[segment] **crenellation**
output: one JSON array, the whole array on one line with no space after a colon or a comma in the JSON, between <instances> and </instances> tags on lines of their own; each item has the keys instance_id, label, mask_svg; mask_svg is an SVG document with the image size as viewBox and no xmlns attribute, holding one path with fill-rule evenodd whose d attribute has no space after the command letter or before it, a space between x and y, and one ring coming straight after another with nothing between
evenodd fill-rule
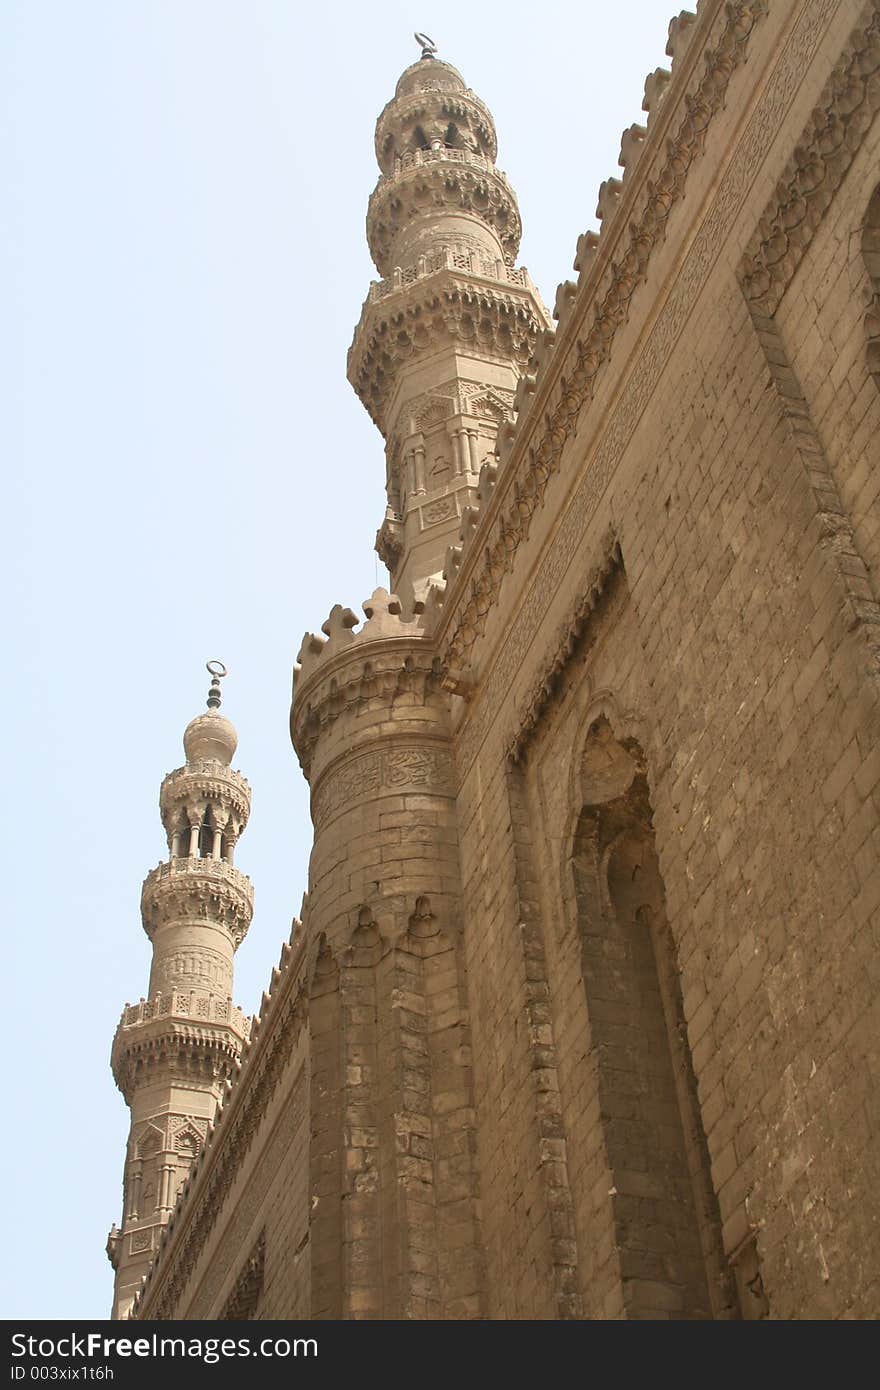
<instances>
[{"instance_id":1,"label":"crenellation","mask_svg":"<svg viewBox=\"0 0 880 1390\"><path fill-rule=\"evenodd\" d=\"M634 169L647 137L647 128L635 122L622 133L620 150L618 162L625 171L624 178ZM581 268L576 264L575 269Z\"/></svg>"},{"instance_id":2,"label":"crenellation","mask_svg":"<svg viewBox=\"0 0 880 1390\"><path fill-rule=\"evenodd\" d=\"M642 110L648 113L648 127L650 128L652 115L656 117L672 78L671 70L659 67L646 77L642 105Z\"/></svg>"},{"instance_id":3,"label":"crenellation","mask_svg":"<svg viewBox=\"0 0 880 1390\"><path fill-rule=\"evenodd\" d=\"M603 227L610 222L617 210L623 185L621 180L611 177L600 185L596 210L596 216Z\"/></svg>"}]
</instances>

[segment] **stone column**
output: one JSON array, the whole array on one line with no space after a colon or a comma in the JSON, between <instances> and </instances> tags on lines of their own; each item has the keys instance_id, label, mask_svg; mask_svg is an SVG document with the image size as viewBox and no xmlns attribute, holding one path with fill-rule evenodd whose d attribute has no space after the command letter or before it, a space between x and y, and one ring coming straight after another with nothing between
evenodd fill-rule
<instances>
[{"instance_id":1,"label":"stone column","mask_svg":"<svg viewBox=\"0 0 880 1390\"><path fill-rule=\"evenodd\" d=\"M132 1165L129 1184L126 1220L137 1220L139 1215L143 1170L143 1163L141 1159L136 1159Z\"/></svg>"},{"instance_id":2,"label":"stone column","mask_svg":"<svg viewBox=\"0 0 880 1390\"><path fill-rule=\"evenodd\" d=\"M478 430L475 428L467 428L467 435L469 454L469 463L471 473L476 475L479 471L478 456Z\"/></svg>"},{"instance_id":3,"label":"stone column","mask_svg":"<svg viewBox=\"0 0 880 1390\"><path fill-rule=\"evenodd\" d=\"M425 462L425 450L424 445L417 445L414 450L414 464L415 486L414 491L416 495L424 495L426 491Z\"/></svg>"}]
</instances>

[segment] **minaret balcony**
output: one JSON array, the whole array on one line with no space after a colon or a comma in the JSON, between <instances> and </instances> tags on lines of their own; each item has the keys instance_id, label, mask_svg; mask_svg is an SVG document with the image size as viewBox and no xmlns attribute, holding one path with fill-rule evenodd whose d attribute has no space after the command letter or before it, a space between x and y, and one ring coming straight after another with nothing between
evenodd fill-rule
<instances>
[{"instance_id":1,"label":"minaret balcony","mask_svg":"<svg viewBox=\"0 0 880 1390\"><path fill-rule=\"evenodd\" d=\"M493 260L464 246L442 245L431 253L420 257L415 264L404 268L397 267L386 279L370 283L367 305L380 301L428 276L447 270L515 286L538 294L525 267L508 266L503 260Z\"/></svg>"},{"instance_id":2,"label":"minaret balcony","mask_svg":"<svg viewBox=\"0 0 880 1390\"><path fill-rule=\"evenodd\" d=\"M462 149L443 146L436 148L407 150L395 156L393 173L380 175L379 185L387 184L399 173L439 162L450 162L463 164L492 174L508 187L513 195L513 190L506 175L496 167L494 161L481 154Z\"/></svg>"},{"instance_id":3,"label":"minaret balcony","mask_svg":"<svg viewBox=\"0 0 880 1390\"><path fill-rule=\"evenodd\" d=\"M227 928L236 949L247 933L253 915L253 888L248 877L223 859L191 857L175 857L157 866L145 879L142 891L141 908L144 930L151 939L160 927L187 922L206 923Z\"/></svg>"},{"instance_id":4,"label":"minaret balcony","mask_svg":"<svg viewBox=\"0 0 880 1390\"><path fill-rule=\"evenodd\" d=\"M111 1053L111 1067L119 1088L128 1099L139 1084L151 1081L168 1069L210 1085L232 1074L250 1033L250 1018L229 1000L188 991L168 993L125 1007L114 1037Z\"/></svg>"},{"instance_id":5,"label":"minaret balcony","mask_svg":"<svg viewBox=\"0 0 880 1390\"><path fill-rule=\"evenodd\" d=\"M472 228L482 224L488 231L481 236L487 247L498 247L502 258L512 262L517 253L522 231L516 196L505 175L484 157L459 150L444 149L407 152L414 162L401 165L392 176L381 176L370 198L367 213L367 239L373 260L383 276L389 274L394 264L411 241L416 225L423 227L427 219L442 238L442 219L460 221L462 216Z\"/></svg>"},{"instance_id":6,"label":"minaret balcony","mask_svg":"<svg viewBox=\"0 0 880 1390\"><path fill-rule=\"evenodd\" d=\"M130 1027L156 1019L193 1020L197 1022L226 1024L244 1040L249 1036L250 1018L229 999L224 999L194 991L173 991L164 995L160 994L149 1000L140 1000L137 1004L125 1006L120 1019L120 1028Z\"/></svg>"}]
</instances>

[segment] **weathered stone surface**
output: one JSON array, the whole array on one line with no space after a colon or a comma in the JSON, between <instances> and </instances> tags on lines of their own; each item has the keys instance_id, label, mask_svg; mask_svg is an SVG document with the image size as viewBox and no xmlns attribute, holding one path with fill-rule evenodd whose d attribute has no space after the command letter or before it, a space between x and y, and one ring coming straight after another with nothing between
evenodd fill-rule
<instances>
[{"instance_id":1,"label":"weathered stone surface","mask_svg":"<svg viewBox=\"0 0 880 1390\"><path fill-rule=\"evenodd\" d=\"M417 1318L806 1318L879 1316L876 939L880 921L880 712L878 296L880 292L880 6L830 0L703 0L668 26L672 74L660 68L646 82L647 122L623 135L624 178L603 185L600 229L580 236L573 282L560 286L556 336L530 283L509 261L520 231L512 191L496 170L493 119L452 67L428 55L406 71L376 130L381 180L370 233L385 280L371 291L349 358L350 377L387 438L389 507L379 536L394 582L364 604L365 622L341 605L300 650L291 717L292 740L310 784L315 835L306 900L222 1104L164 1235L137 1230L139 1270L153 1266L134 1310L139 1317ZM135 1005L120 1030L187 1029L192 1021L177 977L165 1016ZM196 815L222 777L214 763L190 774L192 809L173 781L163 803ZM152 1109L136 1137L150 1154L169 1142ZM229 782L228 806L241 818L242 788Z\"/></svg>"}]
</instances>

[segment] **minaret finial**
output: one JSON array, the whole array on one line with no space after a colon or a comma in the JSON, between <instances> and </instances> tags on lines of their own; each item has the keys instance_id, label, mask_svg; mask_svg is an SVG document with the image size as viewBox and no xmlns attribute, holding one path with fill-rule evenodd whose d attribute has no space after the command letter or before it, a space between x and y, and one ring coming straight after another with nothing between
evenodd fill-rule
<instances>
[{"instance_id":1,"label":"minaret finial","mask_svg":"<svg viewBox=\"0 0 880 1390\"><path fill-rule=\"evenodd\" d=\"M414 36L415 40L422 48L421 59L432 58L436 55L437 47L433 40L425 34L415 31Z\"/></svg>"},{"instance_id":2,"label":"minaret finial","mask_svg":"<svg viewBox=\"0 0 880 1390\"><path fill-rule=\"evenodd\" d=\"M205 666L212 678L206 704L209 709L218 709L221 704L220 680L227 675L227 669L221 661L209 660Z\"/></svg>"}]
</instances>

